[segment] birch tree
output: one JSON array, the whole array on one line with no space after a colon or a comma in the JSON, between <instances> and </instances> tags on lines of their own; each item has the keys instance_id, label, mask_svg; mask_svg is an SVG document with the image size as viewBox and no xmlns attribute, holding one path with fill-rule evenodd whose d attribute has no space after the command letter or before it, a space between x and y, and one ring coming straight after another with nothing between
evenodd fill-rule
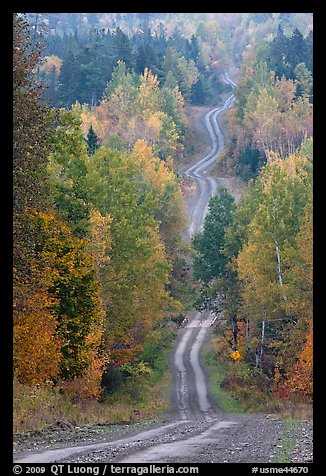
<instances>
[{"instance_id":1,"label":"birch tree","mask_svg":"<svg viewBox=\"0 0 326 476\"><path fill-rule=\"evenodd\" d=\"M239 277L242 283L242 299L241 314L255 324L258 332L263 340L263 329L266 335L265 326L278 325L282 322L291 323L295 326L298 322L297 318L290 312L289 301L289 289L290 283L293 279L294 265L290 265L291 259L299 231L303 225L304 219L303 211L311 196L311 168L307 159L296 156L292 156L285 160L275 157L266 165L261 175L257 180L261 190L259 205L248 227L248 239L239 254L237 261ZM287 341L291 341L291 328L287 327Z\"/></svg>"}]
</instances>

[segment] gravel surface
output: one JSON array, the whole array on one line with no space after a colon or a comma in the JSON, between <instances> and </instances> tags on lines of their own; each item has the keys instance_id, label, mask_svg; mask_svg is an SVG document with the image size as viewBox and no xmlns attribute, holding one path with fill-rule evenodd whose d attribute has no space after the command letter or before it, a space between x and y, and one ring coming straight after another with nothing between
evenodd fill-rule
<instances>
[{"instance_id":1,"label":"gravel surface","mask_svg":"<svg viewBox=\"0 0 326 476\"><path fill-rule=\"evenodd\" d=\"M100 424L96 425L75 426L68 422L63 421L59 421L54 424L49 426L43 430L30 432L19 435L14 435L13 442L13 453L19 455L34 451L61 448L79 445L86 445L98 442L107 441L110 437L117 438L136 433L148 427L162 424L162 419L160 422L150 421L140 422L127 424L126 423L111 425Z\"/></svg>"},{"instance_id":2,"label":"gravel surface","mask_svg":"<svg viewBox=\"0 0 326 476\"><path fill-rule=\"evenodd\" d=\"M309 463L313 461L313 420L305 420L300 423L300 427L295 436L295 442L291 460L293 462L304 462Z\"/></svg>"},{"instance_id":3,"label":"gravel surface","mask_svg":"<svg viewBox=\"0 0 326 476\"><path fill-rule=\"evenodd\" d=\"M92 448L79 448L77 453L50 460L53 462L74 463L119 462L134 463L143 462L186 463L217 463L222 462L237 463L241 462L252 463L283 462L312 463L312 420L298 421L293 425L275 415L253 414L244 415L232 414L219 414L216 418L208 421L204 420L153 423L126 425L122 427L101 425L63 429L56 428L53 432L49 430L28 436L28 438L16 437L15 446L15 460L38 451L59 448L67 448L92 444ZM287 460L282 459L284 451L289 447L293 449Z\"/></svg>"}]
</instances>

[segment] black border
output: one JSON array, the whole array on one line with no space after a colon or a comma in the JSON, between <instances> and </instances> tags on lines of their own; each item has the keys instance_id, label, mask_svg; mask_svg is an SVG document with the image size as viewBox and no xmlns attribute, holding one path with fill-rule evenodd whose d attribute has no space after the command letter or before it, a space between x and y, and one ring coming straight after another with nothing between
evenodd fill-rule
<instances>
[{"instance_id":1,"label":"black border","mask_svg":"<svg viewBox=\"0 0 326 476\"><path fill-rule=\"evenodd\" d=\"M84 5L79 2L59 2L47 3L35 1L25 2L20 1L12 2L7 10L2 10L1 45L3 49L2 58L7 60L7 64L1 70L0 77L4 84L0 90L5 104L5 120L1 130L1 138L2 154L0 162L0 177L3 183L0 189L2 194L1 201L5 211L2 215L2 242L6 244L0 248L3 261L1 268L1 301L4 305L1 322L1 341L0 345L1 359L1 379L2 387L0 394L3 399L0 407L3 415L0 421L1 435L1 453L0 468L4 462L10 469L8 474L12 474L12 409L12 382L13 378L12 363L12 204L12 52L12 16L14 12L73 12L77 11L90 12L100 12L110 10L114 12L165 12L180 13L189 11L198 13L220 11L223 5L210 2L197 4L200 10L193 8L193 4L182 5L178 3L139 1L124 0L113 8L113 4L106 2L90 2ZM321 168L326 158L322 146L324 114L321 106L322 88L325 80L321 70L322 64L324 36L322 30L325 19L321 13L321 2L272 2L264 5L260 2L225 3L229 7L233 7L234 12L266 12L273 10L296 12L309 12L314 14L314 157L315 164L314 173L314 406L314 458L313 469L321 468L322 460L323 429L321 419L324 412L323 405L324 387L323 373L325 365L325 356L323 352L324 336L322 326L326 319L323 310L325 303L321 298L324 288L321 252L325 247L323 231L321 229L325 218L322 189L325 179ZM242 474L239 464L234 468L238 474ZM221 474L229 474L224 465ZM231 11L227 8L222 13Z\"/></svg>"}]
</instances>

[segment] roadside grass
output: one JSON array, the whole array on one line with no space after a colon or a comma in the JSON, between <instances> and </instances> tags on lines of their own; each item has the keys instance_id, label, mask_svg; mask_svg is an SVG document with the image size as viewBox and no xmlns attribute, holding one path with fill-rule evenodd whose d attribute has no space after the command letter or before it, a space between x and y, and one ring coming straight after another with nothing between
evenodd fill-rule
<instances>
[{"instance_id":1,"label":"roadside grass","mask_svg":"<svg viewBox=\"0 0 326 476\"><path fill-rule=\"evenodd\" d=\"M312 403L308 403L288 401L287 400L275 399L266 405L266 411L272 413L277 413L282 419L287 420L296 420L300 421L312 419L313 415L313 407Z\"/></svg>"},{"instance_id":2,"label":"roadside grass","mask_svg":"<svg viewBox=\"0 0 326 476\"><path fill-rule=\"evenodd\" d=\"M212 339L209 340L203 351L203 362L208 374L209 387L215 402L218 408L228 413L243 413L244 409L240 402L236 399L228 392L222 388L221 383L222 383L227 371L227 366L220 362L216 357L216 353L212 345Z\"/></svg>"},{"instance_id":3,"label":"roadside grass","mask_svg":"<svg viewBox=\"0 0 326 476\"><path fill-rule=\"evenodd\" d=\"M224 344L219 335L211 334L209 341L204 350L203 355L204 364L207 369L209 382L210 387L217 406L227 412L239 413L240 412L247 413L260 412L278 415L282 420L299 421L311 419L313 411L312 404L299 400L286 400L276 397L272 390L268 377L257 370L249 367L247 363L241 360L233 361L226 356Z\"/></svg>"},{"instance_id":4,"label":"roadside grass","mask_svg":"<svg viewBox=\"0 0 326 476\"><path fill-rule=\"evenodd\" d=\"M142 419L150 418L162 405L155 394L156 393L154 387L148 408L140 402L136 404L125 397L119 395L120 401L117 399L108 399L102 402L92 400L74 404L67 396L60 394L59 390L49 385L36 390L32 388L19 384L15 384L13 410L13 430L14 434L22 434L33 431L40 431L53 424L60 422L64 422L77 426L101 424L111 424L136 422Z\"/></svg>"},{"instance_id":5,"label":"roadside grass","mask_svg":"<svg viewBox=\"0 0 326 476\"><path fill-rule=\"evenodd\" d=\"M277 453L271 460L272 463L290 463L292 458L291 458L296 442L295 433L300 427L301 420L295 419L289 419L284 421L284 430L278 438L278 449Z\"/></svg>"},{"instance_id":6,"label":"roadside grass","mask_svg":"<svg viewBox=\"0 0 326 476\"><path fill-rule=\"evenodd\" d=\"M225 349L219 336L212 334L204 354L204 361L208 371L210 385L218 407L227 412L240 413L248 413L266 411L267 406L271 401L271 394L267 388L265 376L251 369L245 362L240 360L234 361L225 356Z\"/></svg>"},{"instance_id":7,"label":"roadside grass","mask_svg":"<svg viewBox=\"0 0 326 476\"><path fill-rule=\"evenodd\" d=\"M106 424L140 423L161 418L169 404L169 383L168 360L167 356L172 346L174 334L170 329L164 328L152 335L152 340L146 344L142 355L143 361L148 363L152 371L148 377L141 379L132 379L111 395L105 396L102 401L90 400L77 403L73 403L70 398L50 383L44 386L32 388L15 381L13 391L13 434L22 434L33 431L40 431L59 421L66 422L75 426Z\"/></svg>"}]
</instances>

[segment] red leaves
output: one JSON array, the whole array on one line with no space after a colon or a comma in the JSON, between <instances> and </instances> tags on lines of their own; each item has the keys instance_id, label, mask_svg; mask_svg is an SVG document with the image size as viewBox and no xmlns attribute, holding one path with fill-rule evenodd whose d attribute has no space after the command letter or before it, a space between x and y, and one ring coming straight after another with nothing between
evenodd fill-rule
<instances>
[{"instance_id":1,"label":"red leaves","mask_svg":"<svg viewBox=\"0 0 326 476\"><path fill-rule=\"evenodd\" d=\"M273 391L281 398L287 398L295 396L305 398L312 399L313 393L313 329L311 323L309 332L307 336L306 341L297 361L291 370L285 377L283 381L280 378L280 383L276 382L276 389Z\"/></svg>"}]
</instances>

